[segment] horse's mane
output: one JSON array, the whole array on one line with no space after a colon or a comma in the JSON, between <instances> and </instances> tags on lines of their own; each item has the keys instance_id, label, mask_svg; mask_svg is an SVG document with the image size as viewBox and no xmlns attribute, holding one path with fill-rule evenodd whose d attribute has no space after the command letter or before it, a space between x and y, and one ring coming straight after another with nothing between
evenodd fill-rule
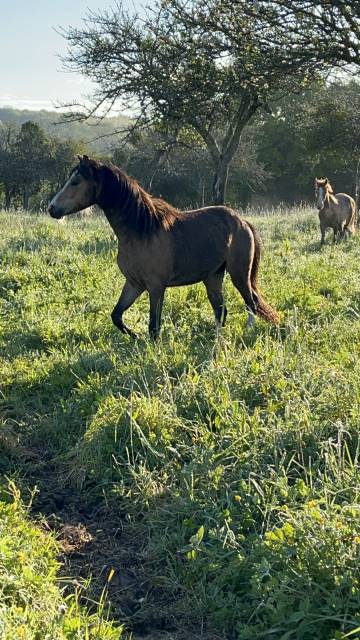
<instances>
[{"instance_id":1,"label":"horse's mane","mask_svg":"<svg viewBox=\"0 0 360 640\"><path fill-rule=\"evenodd\" d=\"M316 178L316 183L318 187L323 187L328 193L332 194L334 193L333 190L332 186L330 182L327 178Z\"/></svg>"},{"instance_id":2,"label":"horse's mane","mask_svg":"<svg viewBox=\"0 0 360 640\"><path fill-rule=\"evenodd\" d=\"M119 218L129 231L133 232L140 236L145 237L161 229L169 230L176 220L183 217L183 213L162 199L153 197L142 188L136 180L128 175L118 167L110 163L106 165L90 160L90 166L94 169L95 179L101 181L101 187L100 206L120 212ZM81 163L79 169L81 173Z\"/></svg>"}]
</instances>

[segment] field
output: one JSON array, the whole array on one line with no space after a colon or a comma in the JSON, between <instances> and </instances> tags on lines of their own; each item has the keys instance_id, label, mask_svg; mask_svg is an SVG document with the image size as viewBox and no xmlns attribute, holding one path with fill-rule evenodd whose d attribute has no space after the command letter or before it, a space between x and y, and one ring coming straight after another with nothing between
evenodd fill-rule
<instances>
[{"instance_id":1,"label":"field","mask_svg":"<svg viewBox=\"0 0 360 640\"><path fill-rule=\"evenodd\" d=\"M317 214L312 210L295 209L251 218L262 236L264 252L259 281L266 298L282 312L279 330L259 320L254 329L247 328L244 304L229 282L225 283L229 322L218 337L202 285L167 291L162 336L155 345L147 339L148 300L145 295L126 313L127 323L141 337L135 342L115 330L109 317L123 282L115 264L116 242L103 218L74 219L59 223L39 215L0 213L0 640L90 639L155 638L334 640L360 638L360 490L359 453L360 379L360 235L339 245L320 248Z\"/></svg>"}]
</instances>

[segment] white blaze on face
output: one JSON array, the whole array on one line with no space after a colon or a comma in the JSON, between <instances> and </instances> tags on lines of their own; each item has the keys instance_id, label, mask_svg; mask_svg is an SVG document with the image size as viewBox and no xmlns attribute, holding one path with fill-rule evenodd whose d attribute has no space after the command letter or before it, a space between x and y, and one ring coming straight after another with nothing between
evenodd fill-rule
<instances>
[{"instance_id":1,"label":"white blaze on face","mask_svg":"<svg viewBox=\"0 0 360 640\"><path fill-rule=\"evenodd\" d=\"M324 188L322 187L318 187L317 190L317 205L320 210L323 206L324 202Z\"/></svg>"},{"instance_id":2,"label":"white blaze on face","mask_svg":"<svg viewBox=\"0 0 360 640\"><path fill-rule=\"evenodd\" d=\"M74 176L74 174L73 173L70 177L59 192L54 196L49 205L49 207L54 206L54 207L58 206L59 202L59 201L61 197L69 186Z\"/></svg>"}]
</instances>

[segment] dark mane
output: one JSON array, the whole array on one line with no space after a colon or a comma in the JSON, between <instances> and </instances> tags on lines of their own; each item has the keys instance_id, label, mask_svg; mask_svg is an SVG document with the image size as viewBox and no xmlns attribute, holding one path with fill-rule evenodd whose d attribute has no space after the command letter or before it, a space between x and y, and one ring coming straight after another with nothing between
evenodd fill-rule
<instances>
[{"instance_id":1,"label":"dark mane","mask_svg":"<svg viewBox=\"0 0 360 640\"><path fill-rule=\"evenodd\" d=\"M161 229L169 230L177 219L181 219L184 214L162 199L153 197L142 188L137 181L113 164L104 165L93 161L91 166L95 169L96 178L101 180L101 192L99 205L106 210L118 211L122 223L132 232L141 237L146 237ZM80 173L82 168L80 164Z\"/></svg>"}]
</instances>

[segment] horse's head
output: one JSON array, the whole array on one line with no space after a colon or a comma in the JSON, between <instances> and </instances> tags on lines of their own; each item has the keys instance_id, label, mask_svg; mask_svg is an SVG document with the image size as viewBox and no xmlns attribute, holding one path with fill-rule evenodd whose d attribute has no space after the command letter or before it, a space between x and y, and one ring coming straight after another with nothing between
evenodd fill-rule
<instances>
[{"instance_id":1,"label":"horse's head","mask_svg":"<svg viewBox=\"0 0 360 640\"><path fill-rule=\"evenodd\" d=\"M315 199L317 208L320 210L322 209L324 204L325 198L328 188L330 185L327 178L315 178Z\"/></svg>"},{"instance_id":2,"label":"horse's head","mask_svg":"<svg viewBox=\"0 0 360 640\"><path fill-rule=\"evenodd\" d=\"M54 196L49 205L48 210L52 217L59 219L66 215L80 211L96 203L99 190L99 182L97 175L100 164L84 155L85 156L77 156L80 162L72 171L69 178L59 192Z\"/></svg>"}]
</instances>

